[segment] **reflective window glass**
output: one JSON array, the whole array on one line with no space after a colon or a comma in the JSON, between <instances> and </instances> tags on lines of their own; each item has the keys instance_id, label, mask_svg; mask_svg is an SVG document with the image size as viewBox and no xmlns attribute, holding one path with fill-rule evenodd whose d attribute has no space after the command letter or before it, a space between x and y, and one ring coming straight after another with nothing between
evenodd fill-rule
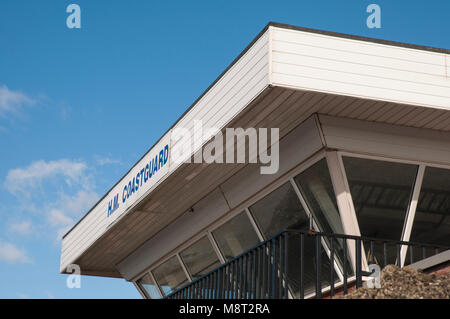
<instances>
[{"instance_id":1,"label":"reflective window glass","mask_svg":"<svg viewBox=\"0 0 450 319\"><path fill-rule=\"evenodd\" d=\"M308 217L292 185L288 182L275 190L248 208L262 232L267 239L284 229L289 229L305 231L309 230L310 225ZM288 257L287 272L289 288L296 298L300 296L300 277L301 261L299 257L299 253L301 248L300 234L291 232L288 236L288 249L287 253ZM314 293L315 287L314 277L316 269L314 258L314 242L311 237L305 236L303 250L304 258L303 262L304 272L304 291L305 295ZM330 261L323 248L321 251L322 257L320 266L320 270L323 274L322 287L324 288L329 285L329 276L331 269ZM336 281L340 278L334 273ZM313 174L307 174L303 176L308 176Z\"/></svg>"},{"instance_id":2,"label":"reflective window glass","mask_svg":"<svg viewBox=\"0 0 450 319\"><path fill-rule=\"evenodd\" d=\"M157 286L151 278L149 274L147 274L144 276L136 282L141 289L144 290L148 297L152 299L160 299L161 297L158 290Z\"/></svg>"},{"instance_id":3,"label":"reflective window glass","mask_svg":"<svg viewBox=\"0 0 450 319\"><path fill-rule=\"evenodd\" d=\"M361 233L364 236L376 237L380 238L400 240L407 210L409 205L418 167L414 165L349 157L344 157L343 160L348 181Z\"/></svg>"},{"instance_id":4,"label":"reflective window glass","mask_svg":"<svg viewBox=\"0 0 450 319\"><path fill-rule=\"evenodd\" d=\"M450 170L430 167L427 167L425 172L414 220L410 241L443 245L450 245Z\"/></svg>"},{"instance_id":5,"label":"reflective window glass","mask_svg":"<svg viewBox=\"0 0 450 319\"><path fill-rule=\"evenodd\" d=\"M180 256L182 259L193 279L199 278L218 266L221 264L208 238L206 236L196 242L192 245L181 252Z\"/></svg>"},{"instance_id":6,"label":"reflective window glass","mask_svg":"<svg viewBox=\"0 0 450 319\"><path fill-rule=\"evenodd\" d=\"M246 213L242 212L212 232L213 236L217 243L225 259L230 259L257 245L260 241Z\"/></svg>"},{"instance_id":7,"label":"reflective window glass","mask_svg":"<svg viewBox=\"0 0 450 319\"><path fill-rule=\"evenodd\" d=\"M339 234L344 234L344 232L340 216L337 206L336 198L326 159L324 158L313 165L295 177L294 179L300 191L310 210L314 220L318 227L319 231L330 234L334 233ZM343 252L344 240L335 240L336 257L336 261L343 270ZM305 249L306 254L314 252L311 242ZM353 271L351 267L346 267L350 276ZM324 237L327 246L330 247L330 243L328 238ZM321 266L326 268L326 263ZM322 270L326 272L327 269Z\"/></svg>"},{"instance_id":8,"label":"reflective window glass","mask_svg":"<svg viewBox=\"0 0 450 319\"><path fill-rule=\"evenodd\" d=\"M309 220L292 185L288 182L251 206L249 209L263 235L268 238L278 233L279 231L287 229L308 230L309 224Z\"/></svg>"},{"instance_id":9,"label":"reflective window glass","mask_svg":"<svg viewBox=\"0 0 450 319\"><path fill-rule=\"evenodd\" d=\"M152 273L164 294L167 295L171 292L179 288L187 283L187 278L181 266L177 257L174 256L153 270Z\"/></svg>"},{"instance_id":10,"label":"reflective window glass","mask_svg":"<svg viewBox=\"0 0 450 319\"><path fill-rule=\"evenodd\" d=\"M350 157L343 157L344 165L359 225L360 231L362 236L373 237L384 239L400 240L402 235L406 215L410 202L418 168L416 165ZM396 250L394 245L388 246L387 252L385 253L381 244L377 244L374 248L375 262L382 264L387 263L391 264L396 262ZM368 253L368 247L365 248ZM372 260L371 256L367 256Z\"/></svg>"},{"instance_id":11,"label":"reflective window glass","mask_svg":"<svg viewBox=\"0 0 450 319\"><path fill-rule=\"evenodd\" d=\"M335 233L344 234L343 229L337 205L333 187L327 164L326 159L323 159L318 162L294 178L295 181L298 186L314 217L315 222L317 223L320 231L327 233Z\"/></svg>"}]
</instances>

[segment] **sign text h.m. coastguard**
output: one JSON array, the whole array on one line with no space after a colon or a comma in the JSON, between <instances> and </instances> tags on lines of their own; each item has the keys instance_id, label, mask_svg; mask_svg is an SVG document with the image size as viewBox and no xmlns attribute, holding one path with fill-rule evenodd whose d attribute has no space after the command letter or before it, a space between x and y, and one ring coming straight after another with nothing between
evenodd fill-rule
<instances>
[{"instance_id":1,"label":"sign text h.m. coastguard","mask_svg":"<svg viewBox=\"0 0 450 319\"><path fill-rule=\"evenodd\" d=\"M169 145L167 144L160 149L158 153L153 152L145 157L144 161L139 167L139 165L127 175L125 180L120 189L108 202L107 217L109 217L115 213L120 207L122 205L126 206L127 200L136 196L135 193L138 193L139 189L147 190L158 180L165 174L159 173L168 164L169 150Z\"/></svg>"}]
</instances>

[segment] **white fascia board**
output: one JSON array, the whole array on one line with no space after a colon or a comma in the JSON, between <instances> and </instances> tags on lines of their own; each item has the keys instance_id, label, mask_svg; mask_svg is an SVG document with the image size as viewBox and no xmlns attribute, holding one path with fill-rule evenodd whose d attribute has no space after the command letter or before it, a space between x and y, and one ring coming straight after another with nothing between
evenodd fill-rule
<instances>
[{"instance_id":1,"label":"white fascia board","mask_svg":"<svg viewBox=\"0 0 450 319\"><path fill-rule=\"evenodd\" d=\"M318 33L308 32L273 26L271 30L270 58L271 56L271 85L303 90L313 91L420 106L441 109L450 110L450 57L448 53L423 50L405 46L390 45Z\"/></svg>"}]
</instances>

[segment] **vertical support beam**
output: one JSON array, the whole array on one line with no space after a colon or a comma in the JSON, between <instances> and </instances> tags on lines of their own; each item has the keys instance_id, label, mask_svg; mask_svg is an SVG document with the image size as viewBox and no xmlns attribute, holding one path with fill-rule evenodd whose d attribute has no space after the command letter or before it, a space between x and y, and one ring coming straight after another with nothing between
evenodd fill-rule
<instances>
[{"instance_id":1,"label":"vertical support beam","mask_svg":"<svg viewBox=\"0 0 450 319\"><path fill-rule=\"evenodd\" d=\"M411 200L406 217L401 240L404 241L409 241L411 233L418 202L425 171L425 165L421 164L419 166ZM405 262L408 246L402 246L400 254L400 260L399 264L403 267Z\"/></svg>"},{"instance_id":2,"label":"vertical support beam","mask_svg":"<svg viewBox=\"0 0 450 319\"><path fill-rule=\"evenodd\" d=\"M349 186L346 178L345 171L341 158L336 151L326 151L326 158L334 190L344 232L349 235L361 236L356 214L355 208L354 208ZM348 252L353 265L353 269L356 269L356 264L355 245L351 243L347 239ZM367 270L367 262L365 256L363 247L362 246L363 266Z\"/></svg>"}]
</instances>

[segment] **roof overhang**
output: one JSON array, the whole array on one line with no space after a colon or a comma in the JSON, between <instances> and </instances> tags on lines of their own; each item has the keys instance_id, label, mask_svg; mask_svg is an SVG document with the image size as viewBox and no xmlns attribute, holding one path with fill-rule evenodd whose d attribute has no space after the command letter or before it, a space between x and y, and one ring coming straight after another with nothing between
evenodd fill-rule
<instances>
[{"instance_id":1,"label":"roof overhang","mask_svg":"<svg viewBox=\"0 0 450 319\"><path fill-rule=\"evenodd\" d=\"M182 126L194 134L194 120L202 120L205 126L223 129L227 127L279 127L281 139L311 115L317 113L369 121L445 131L450 131L450 51L445 50L326 32L270 23L168 131L129 171L63 238L60 270L63 274L69 264L79 264L82 274L115 277L121 277L116 265L180 216L212 190L243 168L246 164L178 164L172 159L171 152L177 145L170 140L173 130ZM124 188L136 178L156 158L161 167L144 183L123 202ZM115 197L119 203L118 208L114 203ZM192 154L199 150L193 147Z\"/></svg>"}]
</instances>

